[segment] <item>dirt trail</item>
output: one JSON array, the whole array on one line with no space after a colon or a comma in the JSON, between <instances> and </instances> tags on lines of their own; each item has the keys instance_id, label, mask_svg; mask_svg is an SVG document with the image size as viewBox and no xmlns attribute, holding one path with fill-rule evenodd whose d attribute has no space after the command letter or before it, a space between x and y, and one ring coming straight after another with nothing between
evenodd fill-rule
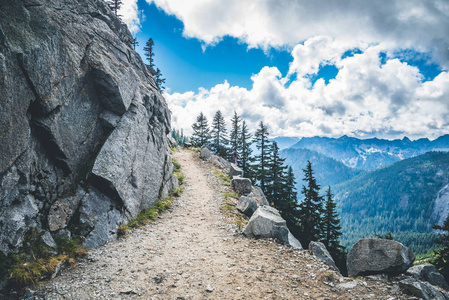
<instances>
[{"instance_id":1,"label":"dirt trail","mask_svg":"<svg viewBox=\"0 0 449 300\"><path fill-rule=\"evenodd\" d=\"M228 188L221 185L220 180L212 175L211 166L199 160L196 153L182 151L173 155L181 164L185 176L184 193L176 201L173 209L164 213L155 223L134 231L129 237L123 238L91 251L88 259L72 269L64 270L60 276L37 287L36 298L55 299L109 299L113 298L128 299L304 299L403 299L404 297L396 291L396 287L391 287L380 281L361 282L354 288L338 288L338 284L351 282L353 279L346 279L329 271L327 267L309 255L307 251L297 251L268 240L249 240L236 233L235 228L226 222L219 208L223 200L222 192Z\"/></svg>"}]
</instances>

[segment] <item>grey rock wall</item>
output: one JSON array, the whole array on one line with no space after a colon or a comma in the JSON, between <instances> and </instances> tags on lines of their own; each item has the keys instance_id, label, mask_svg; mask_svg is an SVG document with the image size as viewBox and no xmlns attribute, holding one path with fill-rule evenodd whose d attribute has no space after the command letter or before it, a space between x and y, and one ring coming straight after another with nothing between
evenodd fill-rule
<instances>
[{"instance_id":1,"label":"grey rock wall","mask_svg":"<svg viewBox=\"0 0 449 300\"><path fill-rule=\"evenodd\" d=\"M170 130L170 112L153 78L139 56L129 45L132 37L125 25L116 18L102 0L0 0L0 251L6 253L15 250L22 245L24 235L31 225L53 236L79 234L86 238L86 247L95 247L115 237L117 226L135 217L143 209L151 207L161 194L176 186L177 182L172 175L173 167L169 151L167 135Z\"/></svg>"}]
</instances>

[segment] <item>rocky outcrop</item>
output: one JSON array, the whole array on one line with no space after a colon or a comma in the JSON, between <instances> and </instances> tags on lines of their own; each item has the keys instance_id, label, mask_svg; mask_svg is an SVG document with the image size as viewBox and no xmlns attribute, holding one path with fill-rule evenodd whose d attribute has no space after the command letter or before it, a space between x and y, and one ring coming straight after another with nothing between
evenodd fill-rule
<instances>
[{"instance_id":1,"label":"rocky outcrop","mask_svg":"<svg viewBox=\"0 0 449 300\"><path fill-rule=\"evenodd\" d=\"M236 164L232 163L231 162L230 169L229 174L228 174L230 178L233 178L235 176L243 177L243 173L242 169L239 168Z\"/></svg>"},{"instance_id":2,"label":"rocky outcrop","mask_svg":"<svg viewBox=\"0 0 449 300\"><path fill-rule=\"evenodd\" d=\"M418 280L412 277L404 277L398 282L399 286L404 293L414 296L418 297L420 299L430 300L433 299L441 300L445 300L449 299L449 293L439 290L434 286L429 283Z\"/></svg>"},{"instance_id":3,"label":"rocky outcrop","mask_svg":"<svg viewBox=\"0 0 449 300\"><path fill-rule=\"evenodd\" d=\"M348 255L347 260L348 275L352 277L361 275L380 274L398 274L403 273L411 267L415 258L414 254L406 247L400 243L392 240L380 239L360 239L351 249Z\"/></svg>"},{"instance_id":4,"label":"rocky outcrop","mask_svg":"<svg viewBox=\"0 0 449 300\"><path fill-rule=\"evenodd\" d=\"M257 202L261 205L269 205L269 204L261 188L256 186L252 186L252 192L256 201Z\"/></svg>"},{"instance_id":5,"label":"rocky outcrop","mask_svg":"<svg viewBox=\"0 0 449 300\"><path fill-rule=\"evenodd\" d=\"M126 27L110 10L102 0L34 0L0 1L0 207L0 252L14 251L21 246L25 232L32 226L55 235L79 234L86 237L86 246L95 247L115 237L118 225L136 217L140 210L151 207L162 193L176 186L167 136L170 130L170 115L167 105L146 66L130 45L132 37Z\"/></svg>"},{"instance_id":6,"label":"rocky outcrop","mask_svg":"<svg viewBox=\"0 0 449 300\"><path fill-rule=\"evenodd\" d=\"M241 177L240 176L236 176L234 177L233 177L231 182L233 189L241 195L247 195L250 193L251 193L252 188L252 184L250 179Z\"/></svg>"},{"instance_id":7,"label":"rocky outcrop","mask_svg":"<svg viewBox=\"0 0 449 300\"><path fill-rule=\"evenodd\" d=\"M443 226L443 224L445 220L449 214L449 184L447 184L438 192L432 212L432 220L435 220L437 225Z\"/></svg>"},{"instance_id":8,"label":"rocky outcrop","mask_svg":"<svg viewBox=\"0 0 449 300\"><path fill-rule=\"evenodd\" d=\"M320 242L311 241L309 244L309 250L311 253L313 255L319 260L323 262L327 265L328 265L330 269L339 273L340 273L340 270L339 270L330 254L327 250L324 244Z\"/></svg>"},{"instance_id":9,"label":"rocky outcrop","mask_svg":"<svg viewBox=\"0 0 449 300\"><path fill-rule=\"evenodd\" d=\"M255 202L254 197L252 193L251 193L247 196L242 196L240 197L236 207L239 211L246 215L246 216L251 217L256 210L258 209L258 205L256 201Z\"/></svg>"},{"instance_id":10,"label":"rocky outcrop","mask_svg":"<svg viewBox=\"0 0 449 300\"><path fill-rule=\"evenodd\" d=\"M260 206L252 216L243 231L243 234L248 237L252 237L273 238L277 239L286 245L299 249L302 249L300 242L292 235L287 227L286 222L281 216L278 211L274 208L267 206Z\"/></svg>"},{"instance_id":11,"label":"rocky outcrop","mask_svg":"<svg viewBox=\"0 0 449 300\"><path fill-rule=\"evenodd\" d=\"M426 263L428 264L423 264L414 266L407 270L406 274L411 276L419 280L428 282L433 285L438 286L446 290L449 290L449 286L445 280L443 276L437 269L434 265L430 264Z\"/></svg>"}]
</instances>

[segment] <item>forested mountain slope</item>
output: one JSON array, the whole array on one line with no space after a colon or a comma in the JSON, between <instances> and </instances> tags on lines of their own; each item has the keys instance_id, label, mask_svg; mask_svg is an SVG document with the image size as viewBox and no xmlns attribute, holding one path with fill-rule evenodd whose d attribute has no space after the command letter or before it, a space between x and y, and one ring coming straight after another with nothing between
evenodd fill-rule
<instances>
[{"instance_id":1,"label":"forested mountain slope","mask_svg":"<svg viewBox=\"0 0 449 300\"><path fill-rule=\"evenodd\" d=\"M434 205L439 193L449 182L449 154L441 152L430 152L413 158L401 161L384 168L360 175L349 181L334 186L335 197L340 215L344 234L343 239L346 244L351 244L359 238L366 236L371 236L375 233L396 232L403 232L395 235L399 238L407 236L407 240L413 235L418 240L424 240L422 235L418 237L419 233L430 233L432 225L436 223L436 218L432 216Z\"/></svg>"},{"instance_id":2,"label":"forested mountain slope","mask_svg":"<svg viewBox=\"0 0 449 300\"><path fill-rule=\"evenodd\" d=\"M285 164L292 166L297 182L296 186L298 192L300 192L304 183L302 179L303 177L303 170L306 166L308 159L312 164L318 182L322 188L326 188L329 185L333 186L353 178L357 175L365 173L365 171L351 168L345 165L341 162L312 150L304 149L294 149L291 148L280 151L280 155L286 159ZM301 194L299 198L301 199Z\"/></svg>"}]
</instances>

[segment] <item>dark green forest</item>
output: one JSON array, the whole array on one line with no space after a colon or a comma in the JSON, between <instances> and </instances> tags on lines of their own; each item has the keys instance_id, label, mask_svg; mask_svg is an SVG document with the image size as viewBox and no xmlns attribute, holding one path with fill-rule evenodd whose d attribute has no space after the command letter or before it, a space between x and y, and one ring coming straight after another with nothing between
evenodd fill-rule
<instances>
[{"instance_id":1,"label":"dark green forest","mask_svg":"<svg viewBox=\"0 0 449 300\"><path fill-rule=\"evenodd\" d=\"M437 194L449 181L449 154L441 152L429 152L425 154L398 162L392 165L359 175L351 180L334 186L335 197L337 204L337 209L341 218L343 234L341 241L343 245L350 246L360 238L367 237L372 237L377 234L393 233L394 239L401 242L412 249L416 254L423 254L434 248L437 235L432 232L432 226L437 221L432 219L432 211Z\"/></svg>"}]
</instances>

